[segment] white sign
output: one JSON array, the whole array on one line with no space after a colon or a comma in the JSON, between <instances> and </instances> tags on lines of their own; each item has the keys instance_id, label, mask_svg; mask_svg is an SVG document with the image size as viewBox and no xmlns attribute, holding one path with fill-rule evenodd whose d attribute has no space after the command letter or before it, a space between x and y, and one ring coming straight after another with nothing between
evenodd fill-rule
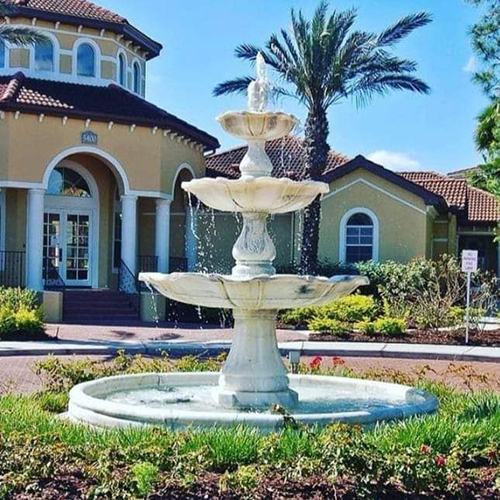
<instances>
[{"instance_id":1,"label":"white sign","mask_svg":"<svg viewBox=\"0 0 500 500\"><path fill-rule=\"evenodd\" d=\"M478 269L478 250L464 250L462 253L462 272L471 273L475 273Z\"/></svg>"}]
</instances>

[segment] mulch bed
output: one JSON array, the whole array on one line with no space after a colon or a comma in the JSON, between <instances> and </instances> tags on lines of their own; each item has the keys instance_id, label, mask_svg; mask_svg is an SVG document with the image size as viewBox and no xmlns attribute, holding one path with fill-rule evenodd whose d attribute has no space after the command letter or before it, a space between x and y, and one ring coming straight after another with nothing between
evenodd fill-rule
<instances>
[{"instance_id":1,"label":"mulch bed","mask_svg":"<svg viewBox=\"0 0 500 500\"><path fill-rule=\"evenodd\" d=\"M254 491L250 495L230 490L221 491L220 484L221 475L207 472L201 474L194 483L188 487L176 484L157 487L155 492L147 497L151 500L178 500L217 499L232 500L250 498L257 500L283 500L287 499L308 500L321 500L325 499L352 500L357 498L355 490L355 478L340 478L333 484L324 477L320 476L290 480L277 473L266 475ZM5 498L20 500L45 500L86 499L96 485L95 480L90 480L78 471L63 470L50 479L33 480L27 490L13 493ZM464 477L461 482L462 498L490 500L498 498L494 489L495 477L494 470L484 469L475 477ZM406 491L398 485L375 485L370 486L373 496L379 500L429 499L429 495L421 495ZM453 500L459 497L446 494L446 499ZM435 495L436 499L445 497Z\"/></svg>"},{"instance_id":2,"label":"mulch bed","mask_svg":"<svg viewBox=\"0 0 500 500\"><path fill-rule=\"evenodd\" d=\"M328 341L371 342L397 343L420 344L451 345L465 345L465 329L449 331L419 330L412 331L403 335L395 337L391 337L386 335L379 335L371 336L361 333L347 333L343 335L316 334L312 333L309 338L310 341L319 341L323 342ZM486 331L470 331L469 346L500 347L500 329Z\"/></svg>"}]
</instances>

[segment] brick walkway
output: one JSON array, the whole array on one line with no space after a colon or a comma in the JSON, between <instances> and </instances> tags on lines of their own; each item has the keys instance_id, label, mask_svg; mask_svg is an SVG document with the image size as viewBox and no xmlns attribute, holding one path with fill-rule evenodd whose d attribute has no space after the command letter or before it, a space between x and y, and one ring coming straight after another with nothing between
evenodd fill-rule
<instances>
[{"instance_id":1,"label":"brick walkway","mask_svg":"<svg viewBox=\"0 0 500 500\"><path fill-rule=\"evenodd\" d=\"M222 340L232 340L233 333L231 329L223 329L205 328L200 326L181 324L177 325L167 324L161 324L157 327L153 326L103 326L71 325L64 324L60 325L47 325L47 335L64 340L122 341L173 340L199 341ZM278 342L307 340L308 336L306 332L287 330L278 330Z\"/></svg>"},{"instance_id":2,"label":"brick walkway","mask_svg":"<svg viewBox=\"0 0 500 500\"><path fill-rule=\"evenodd\" d=\"M426 367L425 378L441 381L463 388L470 383L474 389L484 389L488 388L500 392L500 363L478 363L439 361L430 361L399 359L362 358L354 357L352 358L344 358L348 367L360 372L368 369L379 370L396 370L402 374L413 375ZM10 358L0 358L0 393L12 392L28 394L41 389L44 383L32 370L33 365L45 357L14 357ZM109 360L110 358L91 356L87 359L100 360ZM326 367L332 362L326 357L323 361ZM61 360L70 360L75 358L61 355ZM303 362L309 362L308 358L304 358ZM483 376L487 379L486 383L482 380Z\"/></svg>"}]
</instances>

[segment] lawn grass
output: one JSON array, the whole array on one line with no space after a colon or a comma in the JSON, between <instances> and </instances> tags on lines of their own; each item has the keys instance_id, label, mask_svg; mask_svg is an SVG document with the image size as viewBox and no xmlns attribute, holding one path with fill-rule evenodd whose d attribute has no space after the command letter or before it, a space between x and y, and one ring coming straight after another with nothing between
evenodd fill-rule
<instances>
[{"instance_id":1,"label":"lawn grass","mask_svg":"<svg viewBox=\"0 0 500 500\"><path fill-rule=\"evenodd\" d=\"M296 498L308 498L320 484L326 499L336 491L338 498L423 498L465 498L468 491L482 492L480 498L495 498L500 491L494 475L499 472L500 434L500 394L489 391L464 392L445 385L417 378L410 380L406 374L405 382L427 390L440 398L441 406L438 414L378 425L373 429L337 424L324 429L287 428L278 433L266 435L245 427L178 432L155 428L98 431L61 420L56 416L67 406L67 390L48 391L31 396L6 395L0 398L0 498L62 498L60 479L75 495L66 498L186 498L200 489L211 498L216 494L223 498L260 498L260 491L276 480L280 485L295 484ZM393 372L374 374L370 376L398 382L403 375ZM149 369L148 363L139 359L136 364L128 362L126 370ZM341 368L324 373L364 376ZM52 484L54 497L46 496L47 485ZM183 359L181 369L187 369L192 363ZM302 496L298 489L305 485L309 488ZM102 367L93 367L90 371L98 373ZM205 368L215 368L213 360ZM118 364L123 371L123 359Z\"/></svg>"}]
</instances>

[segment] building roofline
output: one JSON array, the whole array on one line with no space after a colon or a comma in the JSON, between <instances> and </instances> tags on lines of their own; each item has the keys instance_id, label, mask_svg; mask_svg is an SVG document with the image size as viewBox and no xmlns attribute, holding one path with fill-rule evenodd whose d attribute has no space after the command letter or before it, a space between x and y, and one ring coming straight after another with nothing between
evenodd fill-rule
<instances>
[{"instance_id":1,"label":"building roofline","mask_svg":"<svg viewBox=\"0 0 500 500\"><path fill-rule=\"evenodd\" d=\"M8 7L9 11L9 17L14 18L22 17L35 18L42 20L59 22L67 24L79 24L88 27L100 30L105 29L130 38L140 45L148 54L146 58L149 60L158 56L163 48L163 46L133 26L125 19L123 23L99 20L80 16L76 16L26 7L13 5Z\"/></svg>"},{"instance_id":2,"label":"building roofline","mask_svg":"<svg viewBox=\"0 0 500 500\"><path fill-rule=\"evenodd\" d=\"M415 183L406 179L398 174L387 169L380 165L375 163L361 155L358 155L347 163L332 170L323 177L323 181L329 183L360 168L363 168L376 175L381 177L418 196L423 199L426 204L433 206L439 209L449 209L446 200L441 196L431 192Z\"/></svg>"}]
</instances>

